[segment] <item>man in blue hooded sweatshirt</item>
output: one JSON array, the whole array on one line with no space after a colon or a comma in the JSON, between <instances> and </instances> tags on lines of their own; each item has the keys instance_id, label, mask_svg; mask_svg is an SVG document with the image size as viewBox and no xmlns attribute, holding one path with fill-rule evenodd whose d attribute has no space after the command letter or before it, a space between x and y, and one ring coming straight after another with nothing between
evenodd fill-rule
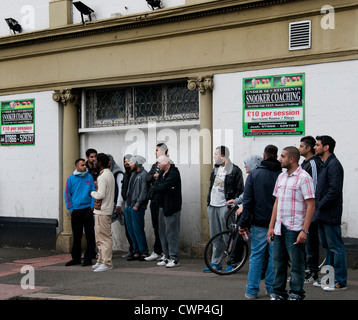
<instances>
[{"instance_id":1,"label":"man in blue hooded sweatshirt","mask_svg":"<svg viewBox=\"0 0 358 320\"><path fill-rule=\"evenodd\" d=\"M68 179L65 188L65 192L64 196L67 209L71 212L71 221L73 236L73 244L71 254L72 258L73 259L66 263L66 266L81 264L81 242L83 230L84 228L87 244L84 256L84 261L81 266L92 265L93 252L95 252L95 244L94 221L93 215L94 199L90 196L91 191L96 191L92 176L87 171L85 159L77 159L75 162L75 167L76 169Z\"/></svg>"}]
</instances>

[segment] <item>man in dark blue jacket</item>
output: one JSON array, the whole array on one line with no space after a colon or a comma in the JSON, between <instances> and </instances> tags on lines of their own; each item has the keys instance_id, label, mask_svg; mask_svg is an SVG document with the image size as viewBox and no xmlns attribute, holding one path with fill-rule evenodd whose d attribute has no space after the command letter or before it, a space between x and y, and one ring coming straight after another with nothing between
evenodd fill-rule
<instances>
[{"instance_id":1,"label":"man in dark blue jacket","mask_svg":"<svg viewBox=\"0 0 358 320\"><path fill-rule=\"evenodd\" d=\"M273 269L272 254L273 246L267 242L267 238L268 228L270 223L272 211L275 200L273 192L277 178L282 171L280 162L277 159L278 147L271 145L267 145L264 151L264 159L259 167L249 174L245 184L242 215L239 224L239 232L246 230L251 226L251 250L249 271L245 297L249 299L255 299L260 291L259 287L261 276L261 272L267 246L269 246L269 259L265 277L266 289L269 294L273 292L274 273Z\"/></svg>"},{"instance_id":2,"label":"man in dark blue jacket","mask_svg":"<svg viewBox=\"0 0 358 320\"><path fill-rule=\"evenodd\" d=\"M318 222L319 233L322 245L325 250L326 260L326 265L334 267L335 276L335 285L324 287L325 290L329 291L343 289L347 289L347 274L346 253L345 246L342 239L341 232L341 220L343 208L343 185L344 171L341 164L334 154L335 140L329 136L323 135L316 137L315 153L323 159L323 166L319 176L316 188L316 205L315 218ZM320 282L313 284L319 286Z\"/></svg>"}]
</instances>

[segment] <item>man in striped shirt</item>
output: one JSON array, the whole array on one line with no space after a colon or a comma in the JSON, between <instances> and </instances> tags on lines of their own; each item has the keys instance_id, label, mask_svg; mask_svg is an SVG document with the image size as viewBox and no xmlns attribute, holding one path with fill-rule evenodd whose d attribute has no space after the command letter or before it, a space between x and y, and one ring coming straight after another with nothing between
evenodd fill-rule
<instances>
[{"instance_id":1,"label":"man in striped shirt","mask_svg":"<svg viewBox=\"0 0 358 320\"><path fill-rule=\"evenodd\" d=\"M306 275L305 279L305 283L309 283L313 281L318 279L319 267L319 245L318 226L317 222L314 217L309 228L309 235L307 236L306 247L306 261L309 271ZM301 138L300 143L299 149L300 155L305 158L301 165L302 169L309 173L313 180L315 188L316 189L317 182L318 180L318 176L321 170L323 163L320 157L315 154L315 148L316 140L311 136L306 136Z\"/></svg>"},{"instance_id":2,"label":"man in striped shirt","mask_svg":"<svg viewBox=\"0 0 358 320\"><path fill-rule=\"evenodd\" d=\"M282 152L280 159L282 167L288 169L277 178L273 194L276 198L272 214L268 235L268 240L274 239L273 266L274 264L275 279L273 289L274 293L272 300L284 300L288 298L286 287L288 262L290 261L291 265L290 268L291 272L289 296L291 300L301 300L305 297L303 288L305 277L305 244L309 228L315 209L315 203L314 199L315 195L313 180L309 174L298 165L300 155L299 150L295 147L285 147Z\"/></svg>"}]
</instances>

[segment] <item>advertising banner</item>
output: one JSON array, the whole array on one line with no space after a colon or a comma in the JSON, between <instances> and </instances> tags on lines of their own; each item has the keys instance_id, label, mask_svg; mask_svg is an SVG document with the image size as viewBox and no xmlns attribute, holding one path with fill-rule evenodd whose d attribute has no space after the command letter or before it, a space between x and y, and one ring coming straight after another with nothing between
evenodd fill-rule
<instances>
[{"instance_id":1,"label":"advertising banner","mask_svg":"<svg viewBox=\"0 0 358 320\"><path fill-rule=\"evenodd\" d=\"M33 145L35 142L35 99L29 99L27 100L16 100L1 102L1 122L0 126L1 130L0 139L0 145Z\"/></svg>"},{"instance_id":2,"label":"advertising banner","mask_svg":"<svg viewBox=\"0 0 358 320\"><path fill-rule=\"evenodd\" d=\"M243 137L254 136L285 135L304 135L304 109L305 101L304 96L305 74L291 74L264 76L243 79Z\"/></svg>"}]
</instances>

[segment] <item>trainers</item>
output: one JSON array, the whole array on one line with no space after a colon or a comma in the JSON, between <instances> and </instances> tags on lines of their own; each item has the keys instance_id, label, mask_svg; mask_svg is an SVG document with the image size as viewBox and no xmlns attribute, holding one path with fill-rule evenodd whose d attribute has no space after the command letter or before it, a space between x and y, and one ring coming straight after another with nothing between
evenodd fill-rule
<instances>
[{"instance_id":1,"label":"trainers","mask_svg":"<svg viewBox=\"0 0 358 320\"><path fill-rule=\"evenodd\" d=\"M158 256L157 260L160 261L166 260L165 259L165 255L163 252L162 254Z\"/></svg>"},{"instance_id":2,"label":"trainers","mask_svg":"<svg viewBox=\"0 0 358 320\"><path fill-rule=\"evenodd\" d=\"M113 266L108 266L104 264L100 264L102 265L98 265L100 266L96 268L95 267L94 272L102 272L107 271L113 269Z\"/></svg>"},{"instance_id":3,"label":"trainers","mask_svg":"<svg viewBox=\"0 0 358 320\"><path fill-rule=\"evenodd\" d=\"M134 255L130 252L129 252L126 254L122 255L122 258L129 258L133 256Z\"/></svg>"},{"instance_id":4,"label":"trainers","mask_svg":"<svg viewBox=\"0 0 358 320\"><path fill-rule=\"evenodd\" d=\"M92 265L93 270L94 269L98 268L101 264L98 263L98 262L94 265Z\"/></svg>"},{"instance_id":5,"label":"trainers","mask_svg":"<svg viewBox=\"0 0 358 320\"><path fill-rule=\"evenodd\" d=\"M335 285L336 286L330 287L332 286L327 286L323 287L324 292L325 291L327 291L331 292L329 291L343 290L347 289L347 286L345 286L342 284L337 282Z\"/></svg>"},{"instance_id":6,"label":"trainers","mask_svg":"<svg viewBox=\"0 0 358 320\"><path fill-rule=\"evenodd\" d=\"M313 282L313 281L318 279L318 274L315 272L310 271L306 274L304 283L309 283Z\"/></svg>"},{"instance_id":7,"label":"trainers","mask_svg":"<svg viewBox=\"0 0 358 320\"><path fill-rule=\"evenodd\" d=\"M211 267L216 270L222 270L222 266L215 264L210 264ZM204 273L208 273L212 271L208 268L207 268L203 270Z\"/></svg>"},{"instance_id":8,"label":"trainers","mask_svg":"<svg viewBox=\"0 0 358 320\"><path fill-rule=\"evenodd\" d=\"M253 300L257 298L257 296L253 296L246 293L245 293L244 297L250 300Z\"/></svg>"},{"instance_id":9,"label":"trainers","mask_svg":"<svg viewBox=\"0 0 358 320\"><path fill-rule=\"evenodd\" d=\"M286 300L283 296L276 294L273 293L271 296L271 299L269 300Z\"/></svg>"},{"instance_id":10,"label":"trainers","mask_svg":"<svg viewBox=\"0 0 358 320\"><path fill-rule=\"evenodd\" d=\"M157 254L153 251L150 256L143 258L147 261L153 261L158 259L159 255Z\"/></svg>"},{"instance_id":11,"label":"trainers","mask_svg":"<svg viewBox=\"0 0 358 320\"><path fill-rule=\"evenodd\" d=\"M300 294L290 293L289 296L289 300L303 300L303 296L299 295Z\"/></svg>"},{"instance_id":12,"label":"trainers","mask_svg":"<svg viewBox=\"0 0 358 320\"><path fill-rule=\"evenodd\" d=\"M225 268L225 272L231 272L234 268L236 266L232 265L228 265L226 269Z\"/></svg>"},{"instance_id":13,"label":"trainers","mask_svg":"<svg viewBox=\"0 0 358 320\"><path fill-rule=\"evenodd\" d=\"M163 260L157 263L157 266L166 266L168 262L168 260L166 259Z\"/></svg>"},{"instance_id":14,"label":"trainers","mask_svg":"<svg viewBox=\"0 0 358 320\"><path fill-rule=\"evenodd\" d=\"M178 267L180 265L179 262L180 261L176 261L172 259L166 264L166 268L171 268Z\"/></svg>"}]
</instances>

